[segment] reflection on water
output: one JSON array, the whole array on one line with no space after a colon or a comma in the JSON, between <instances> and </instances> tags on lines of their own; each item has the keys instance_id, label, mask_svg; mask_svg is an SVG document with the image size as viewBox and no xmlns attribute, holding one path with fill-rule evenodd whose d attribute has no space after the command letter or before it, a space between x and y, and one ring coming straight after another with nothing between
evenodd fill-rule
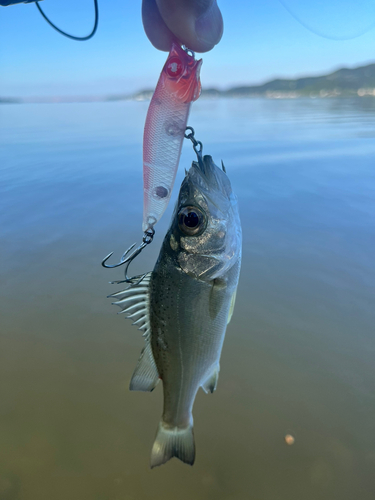
<instances>
[{"instance_id":1,"label":"reflection on water","mask_svg":"<svg viewBox=\"0 0 375 500\"><path fill-rule=\"evenodd\" d=\"M116 103L0 106L1 141L0 145L1 309L0 346L0 500L39 500L43 498L82 500L195 499L334 500L373 499L375 488L375 361L375 261L374 99L274 101L258 100L204 101L195 103L190 122L208 154L223 159L240 203L244 236L243 267L235 312L224 345L218 389L214 395L198 394L194 410L197 459L193 469L175 460L151 472L148 467L149 455L161 411L161 386L151 394L131 393L126 388L143 344L142 336L112 309L105 297L115 289L107 281L121 278L120 270L102 270L100 260L112 249L119 258L124 248L141 237L142 199L141 154L142 127L148 103ZM133 269L137 272L152 270L173 206L159 224L155 241L139 258ZM185 146L181 164L187 167L194 156L190 146ZM289 433L296 437L293 446L286 446L284 436Z\"/></svg>"}]
</instances>

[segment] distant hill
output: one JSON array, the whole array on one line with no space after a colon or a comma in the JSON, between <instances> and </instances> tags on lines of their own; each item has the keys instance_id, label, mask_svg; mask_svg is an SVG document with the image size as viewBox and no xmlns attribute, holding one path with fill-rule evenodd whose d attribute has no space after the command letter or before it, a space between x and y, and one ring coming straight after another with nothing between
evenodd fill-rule
<instances>
[{"instance_id":1,"label":"distant hill","mask_svg":"<svg viewBox=\"0 0 375 500\"><path fill-rule=\"evenodd\" d=\"M231 97L255 97L288 98L308 96L313 97L331 97L342 96L344 97L358 95L362 96L367 95L375 95L375 64L372 64L352 69L348 68L343 68L327 75L312 77L306 77L295 79L275 79L267 82L261 85L253 85L234 87L224 91L214 88L202 89L202 97L210 98ZM152 96L153 90L145 90L132 96L135 100L147 100Z\"/></svg>"},{"instance_id":2,"label":"distant hill","mask_svg":"<svg viewBox=\"0 0 375 500\"><path fill-rule=\"evenodd\" d=\"M22 101L21 99L11 98L4 98L0 97L0 104L14 104L21 103Z\"/></svg>"},{"instance_id":3,"label":"distant hill","mask_svg":"<svg viewBox=\"0 0 375 500\"><path fill-rule=\"evenodd\" d=\"M369 65L351 69L347 68L343 68L327 75L294 79L276 79L257 86L247 86L235 87L219 93L223 95L233 97L243 96L266 95L272 96L273 93L296 94L296 96L319 96L324 97L341 95L346 96L355 94L360 95L373 94L375 87L375 63ZM213 89L210 89L211 94Z\"/></svg>"}]
</instances>

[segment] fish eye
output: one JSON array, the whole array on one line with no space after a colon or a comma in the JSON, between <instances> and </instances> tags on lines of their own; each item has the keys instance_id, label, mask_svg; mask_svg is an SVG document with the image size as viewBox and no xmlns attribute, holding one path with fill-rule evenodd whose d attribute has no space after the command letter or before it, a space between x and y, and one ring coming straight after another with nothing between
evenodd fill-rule
<instances>
[{"instance_id":1,"label":"fish eye","mask_svg":"<svg viewBox=\"0 0 375 500\"><path fill-rule=\"evenodd\" d=\"M199 234L203 231L206 222L206 218L203 212L198 208L189 206L181 209L178 215L178 220L180 229L187 235L195 235Z\"/></svg>"}]
</instances>

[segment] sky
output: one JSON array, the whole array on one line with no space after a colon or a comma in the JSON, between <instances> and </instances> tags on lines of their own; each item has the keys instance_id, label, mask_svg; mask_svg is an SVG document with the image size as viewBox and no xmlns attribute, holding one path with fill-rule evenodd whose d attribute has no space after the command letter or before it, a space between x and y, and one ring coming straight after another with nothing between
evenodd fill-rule
<instances>
[{"instance_id":1,"label":"sky","mask_svg":"<svg viewBox=\"0 0 375 500\"><path fill-rule=\"evenodd\" d=\"M375 2L370 0L262 0L218 0L224 19L224 34L220 43L209 53L203 54L202 85L207 88L214 86L221 89L244 84L258 84L277 77L293 77L323 74L342 67L353 67L375 62ZM141 0L99 0L99 28L94 38L86 42L76 42L60 35L47 24L32 3L0 7L0 97L71 96L125 94L154 87L167 55L155 49L144 34L141 17ZM70 33L83 36L90 32L94 19L93 0L45 0L40 4L53 22Z\"/></svg>"}]
</instances>

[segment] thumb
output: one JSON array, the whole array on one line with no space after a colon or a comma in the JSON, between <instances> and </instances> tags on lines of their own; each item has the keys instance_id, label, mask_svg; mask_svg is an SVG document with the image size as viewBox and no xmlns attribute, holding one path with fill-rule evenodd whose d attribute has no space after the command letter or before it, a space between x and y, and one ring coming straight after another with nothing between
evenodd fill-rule
<instances>
[{"instance_id":1,"label":"thumb","mask_svg":"<svg viewBox=\"0 0 375 500\"><path fill-rule=\"evenodd\" d=\"M182 44L186 45L190 49L197 52L206 52L212 49L221 39L223 32L223 21L221 13L217 5L216 0L155 0L160 14L166 26Z\"/></svg>"}]
</instances>

